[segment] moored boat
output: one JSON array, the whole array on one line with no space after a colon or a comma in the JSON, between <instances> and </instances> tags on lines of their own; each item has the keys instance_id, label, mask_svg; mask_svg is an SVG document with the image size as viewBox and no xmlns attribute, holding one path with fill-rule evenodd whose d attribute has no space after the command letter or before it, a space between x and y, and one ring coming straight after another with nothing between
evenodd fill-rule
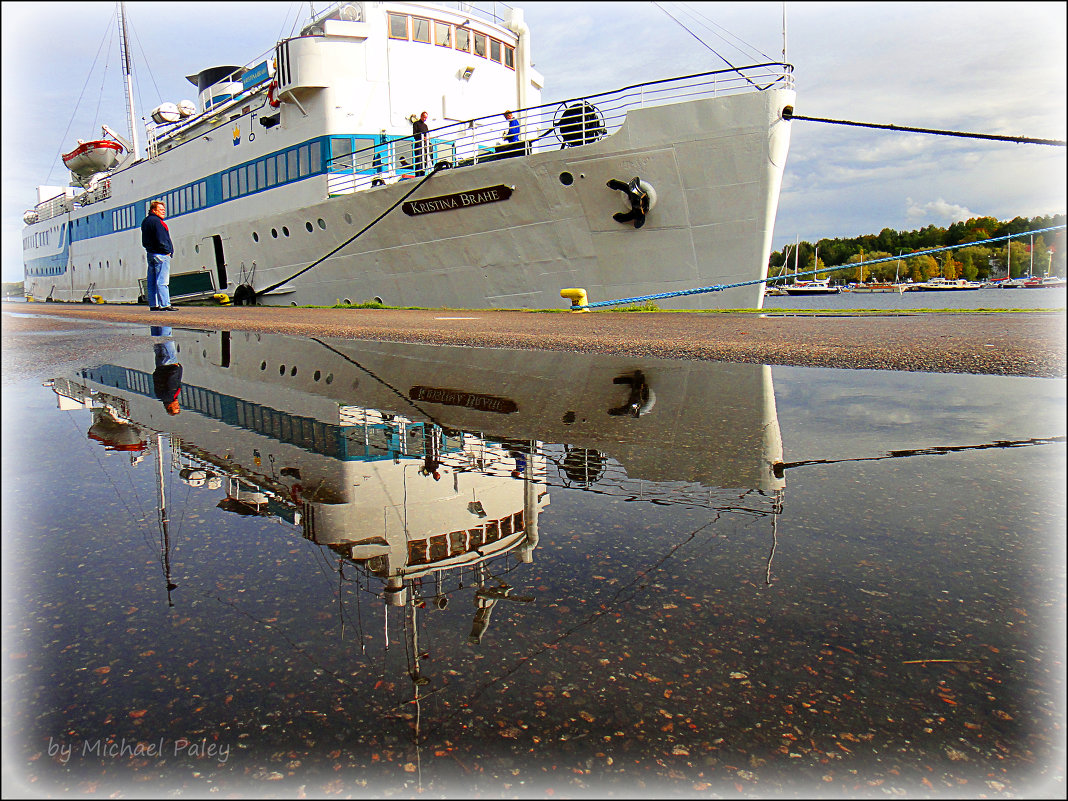
<instances>
[{"instance_id":1,"label":"moored boat","mask_svg":"<svg viewBox=\"0 0 1068 801\"><path fill-rule=\"evenodd\" d=\"M40 187L24 233L27 295L79 302L89 285L106 302L138 302L145 261L138 228L152 199L165 200L175 252L171 266L171 297L178 300L224 294L238 302L297 305L374 300L389 305L520 308L561 307L561 288L584 287L592 301L750 282L712 294L689 295L660 302L665 308L760 307L781 182L788 150L794 97L792 67L783 63L763 63L637 84L559 103L541 103L544 79L531 65L531 33L518 8L502 17L465 3L463 10L429 3L338 3L308 22L298 35L277 42L273 57L239 66L211 66L188 77L198 90L198 103L164 104L149 116L146 151L111 168L112 181L89 187ZM517 137L505 129L504 110L513 109L521 126ZM413 120L428 109L427 132L413 140Z\"/></svg>"},{"instance_id":2,"label":"moored boat","mask_svg":"<svg viewBox=\"0 0 1068 801\"><path fill-rule=\"evenodd\" d=\"M1026 281L1022 285L1023 288L1028 288L1032 289L1041 288L1065 288L1068 284L1066 279L1056 276L1047 276L1040 278L1032 278Z\"/></svg>"},{"instance_id":3,"label":"moored boat","mask_svg":"<svg viewBox=\"0 0 1068 801\"><path fill-rule=\"evenodd\" d=\"M925 282L918 282L909 284L905 284L905 291L950 291L977 290L982 287L982 283L960 279L953 280L942 277L935 277Z\"/></svg>"},{"instance_id":4,"label":"moored boat","mask_svg":"<svg viewBox=\"0 0 1068 801\"><path fill-rule=\"evenodd\" d=\"M786 285L784 289L787 294L792 296L837 294L841 292L841 287L835 285L831 285L829 277L824 279L814 279L810 281L801 281Z\"/></svg>"},{"instance_id":5,"label":"moored boat","mask_svg":"<svg viewBox=\"0 0 1068 801\"><path fill-rule=\"evenodd\" d=\"M887 293L894 292L899 294L904 291L904 285L886 282L874 282L876 283L856 284L849 288L849 292L864 293Z\"/></svg>"}]
</instances>

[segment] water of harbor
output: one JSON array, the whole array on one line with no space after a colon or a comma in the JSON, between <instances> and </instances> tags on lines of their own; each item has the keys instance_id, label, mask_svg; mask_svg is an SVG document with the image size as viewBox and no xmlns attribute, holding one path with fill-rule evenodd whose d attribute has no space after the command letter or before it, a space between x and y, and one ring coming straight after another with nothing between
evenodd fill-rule
<instances>
[{"instance_id":1,"label":"water of harbor","mask_svg":"<svg viewBox=\"0 0 1068 801\"><path fill-rule=\"evenodd\" d=\"M1064 309L1066 305L1066 292L1064 288L1026 289L1022 288L1006 289L989 289L922 292L842 292L830 295L806 296L765 296L764 308L770 311L787 310L849 310L908 311L922 309L976 310L981 309L1001 310L1014 309Z\"/></svg>"},{"instance_id":2,"label":"water of harbor","mask_svg":"<svg viewBox=\"0 0 1068 801\"><path fill-rule=\"evenodd\" d=\"M735 797L1060 797L1064 790L1065 524L1065 383L1061 380L821 369L303 338L117 325L97 341L93 357L64 362L45 380L3 376L4 796L244 796ZM169 415L159 396L180 363L179 415Z\"/></svg>"}]
</instances>

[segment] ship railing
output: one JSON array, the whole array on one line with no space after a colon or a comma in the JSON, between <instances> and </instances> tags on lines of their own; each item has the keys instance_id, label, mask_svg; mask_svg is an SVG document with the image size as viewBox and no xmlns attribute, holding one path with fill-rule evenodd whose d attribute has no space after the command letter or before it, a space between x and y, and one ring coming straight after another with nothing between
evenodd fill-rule
<instances>
[{"instance_id":1,"label":"ship railing","mask_svg":"<svg viewBox=\"0 0 1068 801\"><path fill-rule=\"evenodd\" d=\"M73 209L75 199L60 195L37 204L34 208L37 214L37 223L67 213Z\"/></svg>"},{"instance_id":2,"label":"ship railing","mask_svg":"<svg viewBox=\"0 0 1068 801\"><path fill-rule=\"evenodd\" d=\"M544 104L512 112L520 123L520 139L513 143L504 141L508 123L501 113L438 127L429 132L430 153L421 155L411 135L384 139L373 146L339 157L332 164L327 188L330 195L346 194L416 177L444 162L450 167L457 168L545 151L590 144L619 130L631 110L728 95L757 92L773 88L793 88L792 66L781 63L768 63L637 84L608 92Z\"/></svg>"}]
</instances>

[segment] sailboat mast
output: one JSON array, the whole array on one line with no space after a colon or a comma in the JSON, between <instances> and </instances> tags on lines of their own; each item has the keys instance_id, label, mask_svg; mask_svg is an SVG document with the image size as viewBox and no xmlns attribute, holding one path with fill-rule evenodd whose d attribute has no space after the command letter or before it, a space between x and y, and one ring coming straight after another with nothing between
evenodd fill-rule
<instances>
[{"instance_id":1,"label":"sailboat mast","mask_svg":"<svg viewBox=\"0 0 1068 801\"><path fill-rule=\"evenodd\" d=\"M139 157L139 149L137 131L135 124L135 117L132 88L132 66L128 41L125 3L119 2L118 6L120 29L120 53L124 74L129 128L130 132L132 148L132 158L136 161Z\"/></svg>"}]
</instances>

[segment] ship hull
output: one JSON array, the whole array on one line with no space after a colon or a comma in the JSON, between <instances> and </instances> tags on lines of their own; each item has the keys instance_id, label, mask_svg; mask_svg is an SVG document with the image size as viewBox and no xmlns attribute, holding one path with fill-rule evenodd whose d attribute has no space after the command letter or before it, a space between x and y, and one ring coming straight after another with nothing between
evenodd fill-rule
<instances>
[{"instance_id":1,"label":"ship hull","mask_svg":"<svg viewBox=\"0 0 1068 801\"><path fill-rule=\"evenodd\" d=\"M334 196L326 178L261 192L174 216L168 221L176 247L171 276L200 272L210 278L210 290L238 296L248 286L262 305L327 305L375 301L394 306L473 308L561 308L561 289L584 288L591 303L726 286L714 292L654 299L660 308L760 308L790 131L781 113L794 102L792 89L771 90L630 110L621 128L595 143L438 171L408 196L409 202L478 193L497 187L510 188L507 199L409 214L397 206L422 178ZM121 207L161 185L180 183L183 162L177 152L131 168L132 197L122 198L115 180L102 204L33 224L26 232L49 231L46 245L27 254L27 295L79 302L91 291L105 302L139 302L145 261L136 220L126 220L126 230L80 239L70 236L90 214ZM652 204L641 227L614 217L632 208L625 193L606 186L609 181L629 182L636 177L650 190ZM192 141L182 148L207 147Z\"/></svg>"}]
</instances>

